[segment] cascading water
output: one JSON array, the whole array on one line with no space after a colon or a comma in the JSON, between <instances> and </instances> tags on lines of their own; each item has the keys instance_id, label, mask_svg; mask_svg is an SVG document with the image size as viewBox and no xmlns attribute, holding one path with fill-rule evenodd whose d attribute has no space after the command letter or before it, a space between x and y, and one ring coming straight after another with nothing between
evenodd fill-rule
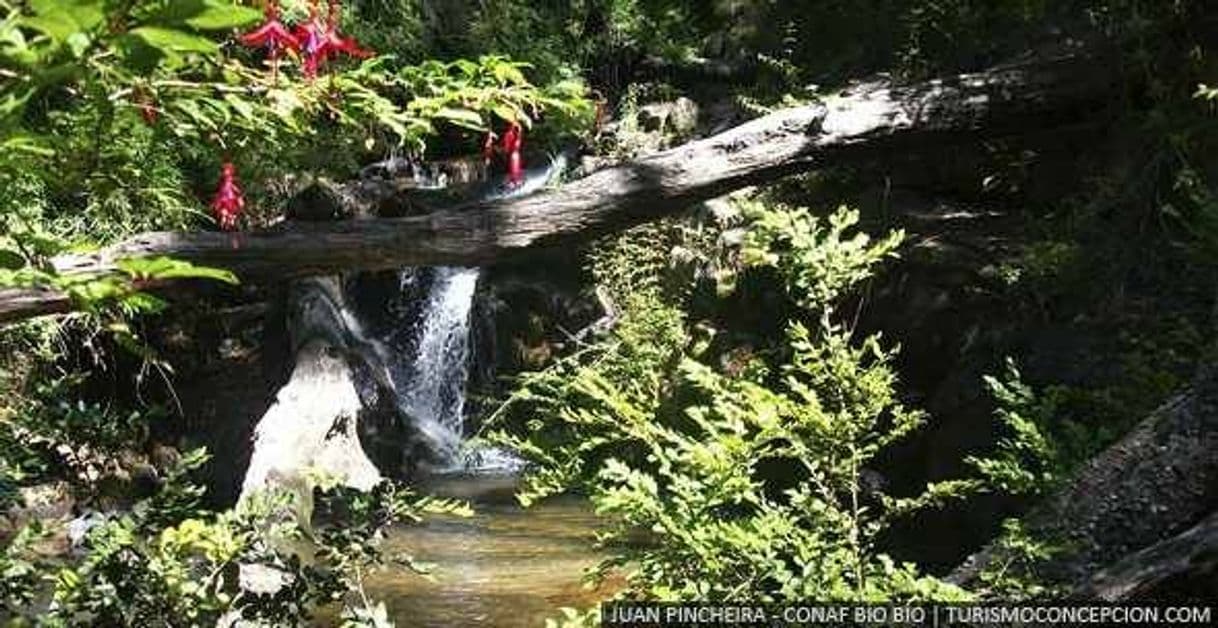
<instances>
[{"instance_id":1,"label":"cascading water","mask_svg":"<svg viewBox=\"0 0 1218 628\"><path fill-rule=\"evenodd\" d=\"M463 420L470 351L470 318L479 271L473 268L437 267L432 270L431 285L425 304L416 323L414 359L399 365L394 374L401 408L442 457L451 458L458 451L463 435ZM407 268L401 274L403 286L414 281L419 271Z\"/></svg>"},{"instance_id":2,"label":"cascading water","mask_svg":"<svg viewBox=\"0 0 1218 628\"><path fill-rule=\"evenodd\" d=\"M401 415L423 439L435 458L443 462L438 471L511 471L519 468L521 461L506 452L483 446L474 451L463 451L466 392L471 360L471 317L480 273L477 268L431 267L402 269L398 276L397 294L392 296L388 308L395 323L377 335L377 339L388 351L386 362ZM501 185L485 186L475 195L483 200L525 195L538 191L562 171L567 160L566 155L559 155L547 165L528 172L521 184L509 187ZM417 189L432 190L445 187L442 177L429 170L410 169Z\"/></svg>"}]
</instances>

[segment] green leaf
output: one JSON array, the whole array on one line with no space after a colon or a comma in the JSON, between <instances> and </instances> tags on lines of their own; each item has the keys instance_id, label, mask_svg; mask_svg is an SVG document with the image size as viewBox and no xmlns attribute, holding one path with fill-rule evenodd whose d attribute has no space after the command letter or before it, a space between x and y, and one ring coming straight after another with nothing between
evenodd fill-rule
<instances>
[{"instance_id":1,"label":"green leaf","mask_svg":"<svg viewBox=\"0 0 1218 628\"><path fill-rule=\"evenodd\" d=\"M491 66L494 76L502 83L512 85L528 85L528 81L517 65L507 62L496 63Z\"/></svg>"},{"instance_id":2,"label":"green leaf","mask_svg":"<svg viewBox=\"0 0 1218 628\"><path fill-rule=\"evenodd\" d=\"M262 18L263 13L255 8L234 4L220 0L206 0L202 11L184 21L184 23L197 30L225 30L242 27L256 22Z\"/></svg>"},{"instance_id":3,"label":"green leaf","mask_svg":"<svg viewBox=\"0 0 1218 628\"><path fill-rule=\"evenodd\" d=\"M90 32L104 21L105 15L102 0L30 0L29 4L32 15L22 19L22 25L41 32L58 44L64 42L73 34Z\"/></svg>"},{"instance_id":4,"label":"green leaf","mask_svg":"<svg viewBox=\"0 0 1218 628\"><path fill-rule=\"evenodd\" d=\"M25 17L20 23L24 26L44 34L57 44L64 42L70 35L79 32L77 24L66 15L61 12L37 16Z\"/></svg>"},{"instance_id":5,"label":"green leaf","mask_svg":"<svg viewBox=\"0 0 1218 628\"><path fill-rule=\"evenodd\" d=\"M218 53L219 47L215 42L207 38L174 29L148 26L131 29L131 34L141 39L148 45L168 55L175 53L199 53L211 55Z\"/></svg>"},{"instance_id":6,"label":"green leaf","mask_svg":"<svg viewBox=\"0 0 1218 628\"><path fill-rule=\"evenodd\" d=\"M193 30L225 30L242 27L257 21L262 17L263 12L255 8L234 3L233 0L173 0L142 23L146 26L179 27L186 26Z\"/></svg>"},{"instance_id":7,"label":"green leaf","mask_svg":"<svg viewBox=\"0 0 1218 628\"><path fill-rule=\"evenodd\" d=\"M495 105L492 109L495 115L507 122L512 123L517 122L523 117L521 112L518 108L506 103L501 103Z\"/></svg>"},{"instance_id":8,"label":"green leaf","mask_svg":"<svg viewBox=\"0 0 1218 628\"><path fill-rule=\"evenodd\" d=\"M135 279L182 279L189 278L210 279L236 285L239 281L232 272L227 270L203 266L197 266L189 262L165 257L155 257L153 258L126 258L116 262L116 266L123 272Z\"/></svg>"},{"instance_id":9,"label":"green leaf","mask_svg":"<svg viewBox=\"0 0 1218 628\"><path fill-rule=\"evenodd\" d=\"M55 154L54 149L48 145L41 138L29 134L17 133L0 142L0 148L7 153L11 151L22 152L38 156L51 156Z\"/></svg>"},{"instance_id":10,"label":"green leaf","mask_svg":"<svg viewBox=\"0 0 1218 628\"><path fill-rule=\"evenodd\" d=\"M25 258L18 251L5 248L0 248L0 268L14 270L19 269L25 266Z\"/></svg>"},{"instance_id":11,"label":"green leaf","mask_svg":"<svg viewBox=\"0 0 1218 628\"><path fill-rule=\"evenodd\" d=\"M485 127L482 117L479 113L466 109L461 109L445 107L436 112L435 116L457 125L475 130L483 130Z\"/></svg>"}]
</instances>

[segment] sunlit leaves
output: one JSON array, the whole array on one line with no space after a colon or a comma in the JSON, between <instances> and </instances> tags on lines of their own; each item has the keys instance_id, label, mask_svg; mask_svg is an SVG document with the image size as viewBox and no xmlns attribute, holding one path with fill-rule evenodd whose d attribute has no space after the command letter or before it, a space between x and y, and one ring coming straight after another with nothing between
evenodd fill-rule
<instances>
[{"instance_id":1,"label":"sunlit leaves","mask_svg":"<svg viewBox=\"0 0 1218 628\"><path fill-rule=\"evenodd\" d=\"M30 0L29 5L31 13L20 20L21 24L48 37L56 44L69 43L73 37L83 38L87 43L90 33L103 22L105 17L103 0ZM73 46L79 49L79 43Z\"/></svg>"},{"instance_id":2,"label":"sunlit leaves","mask_svg":"<svg viewBox=\"0 0 1218 628\"><path fill-rule=\"evenodd\" d=\"M791 321L785 343L750 359L761 366L728 370L705 347L694 350L684 312L663 290L669 244L645 230L627 244L601 244L596 253L597 278L612 288L620 313L610 336L542 372L524 376L521 389L494 418L497 439L533 461L525 496L530 499L568 487L588 492L609 523L600 540L615 553L599 570L623 569L632 595L663 600L892 600L963 599L968 594L876 551L875 544L895 517L952 500L980 488L975 480L939 482L914 497L890 498L871 467L880 452L921 425L925 415L902 405L890 356L876 337L856 338L831 317L833 305L895 248L899 235L876 242L851 231L858 215L843 209L824 221L808 211L757 203L744 208L746 261L778 269L789 295L815 324ZM706 238L703 246L740 248L719 238ZM503 419L529 417L523 428Z\"/></svg>"},{"instance_id":3,"label":"sunlit leaves","mask_svg":"<svg viewBox=\"0 0 1218 628\"><path fill-rule=\"evenodd\" d=\"M151 281L192 278L197 279L209 279L231 284L239 283L236 276L228 270L194 265L190 262L164 257L153 257L149 258L132 258L122 259L116 262L116 266L133 279L141 281Z\"/></svg>"},{"instance_id":4,"label":"sunlit leaves","mask_svg":"<svg viewBox=\"0 0 1218 628\"><path fill-rule=\"evenodd\" d=\"M208 55L215 54L219 49L218 44L209 38L173 29L156 26L141 26L131 30L130 34L141 39L147 44L168 56L172 55L176 57L180 53L186 53L193 52Z\"/></svg>"},{"instance_id":5,"label":"sunlit leaves","mask_svg":"<svg viewBox=\"0 0 1218 628\"><path fill-rule=\"evenodd\" d=\"M254 8L233 3L226 0L175 0L168 9L175 12L178 21L194 29L204 31L227 30L243 27L256 22L262 17L262 12Z\"/></svg>"},{"instance_id":6,"label":"sunlit leaves","mask_svg":"<svg viewBox=\"0 0 1218 628\"><path fill-rule=\"evenodd\" d=\"M859 221L859 212L842 207L825 218L818 217L805 208L774 207L753 201L742 201L744 215L751 223L743 244L742 255L746 265L775 267L784 277L789 291L800 306L806 309L814 309L830 306L848 289L865 279L879 262L893 256L904 236L903 232L895 231L875 243L866 233L858 232L847 235Z\"/></svg>"}]
</instances>

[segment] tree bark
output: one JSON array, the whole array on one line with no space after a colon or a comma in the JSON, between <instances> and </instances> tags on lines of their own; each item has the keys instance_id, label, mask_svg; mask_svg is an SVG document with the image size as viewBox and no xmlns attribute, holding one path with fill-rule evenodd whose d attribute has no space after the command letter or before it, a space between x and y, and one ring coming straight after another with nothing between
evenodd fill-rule
<instances>
[{"instance_id":1,"label":"tree bark","mask_svg":"<svg viewBox=\"0 0 1218 628\"><path fill-rule=\"evenodd\" d=\"M1075 587L1115 561L1181 533L1214 511L1218 501L1218 366L1202 366L1190 389L1165 403L1128 434L1085 465L1063 489L1026 515L1024 524L1033 537L1064 545L1063 551L1036 567L1039 575L1051 583ZM966 586L976 583L984 570L1004 557L1001 548L993 544L968 559L948 577L952 582Z\"/></svg>"},{"instance_id":2,"label":"tree bark","mask_svg":"<svg viewBox=\"0 0 1218 628\"><path fill-rule=\"evenodd\" d=\"M574 182L532 196L471 204L406 218L381 218L325 223L295 223L262 232L236 233L203 232L142 234L96 254L55 258L54 267L66 273L106 272L118 258L138 256L170 256L202 265L228 268L246 280L280 279L353 270L373 270L415 265L485 265L509 259L537 247L569 245L600 234L638 224L740 188L833 164L843 159L948 142L983 132L986 136L1005 135L1091 121L1099 108L1119 97L1114 66L1094 57L1062 56L904 86L885 81L864 84L806 106L780 110L717 135L601 171ZM51 291L10 291L0 296L0 322L61 310L70 305L62 294Z\"/></svg>"},{"instance_id":3,"label":"tree bark","mask_svg":"<svg viewBox=\"0 0 1218 628\"><path fill-rule=\"evenodd\" d=\"M257 423L253 437L253 451L242 485L242 499L271 486L296 491L302 506L311 503L312 493L308 473L321 472L346 485L366 491L382 479L378 470L365 452L359 436L360 420L364 408L351 364L352 360L365 360L374 372L380 360L351 320L338 277L316 277L294 283L289 298L289 325L295 360L291 378L278 392L274 403Z\"/></svg>"},{"instance_id":4,"label":"tree bark","mask_svg":"<svg viewBox=\"0 0 1218 628\"><path fill-rule=\"evenodd\" d=\"M1208 583L1207 600L1218 594L1218 511L1196 525L1183 533L1128 556L1100 572L1074 591L1073 596L1080 599L1114 602L1135 599L1162 599L1163 591L1159 591L1159 587L1169 587L1174 579L1186 579L1192 583Z\"/></svg>"}]
</instances>

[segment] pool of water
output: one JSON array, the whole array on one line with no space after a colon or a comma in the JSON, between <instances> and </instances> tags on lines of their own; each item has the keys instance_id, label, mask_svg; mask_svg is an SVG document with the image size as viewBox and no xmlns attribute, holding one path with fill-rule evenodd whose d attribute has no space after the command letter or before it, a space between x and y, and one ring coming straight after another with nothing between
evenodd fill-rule
<instances>
[{"instance_id":1,"label":"pool of water","mask_svg":"<svg viewBox=\"0 0 1218 628\"><path fill-rule=\"evenodd\" d=\"M505 627L542 626L547 617L557 617L560 606L584 608L612 594L612 581L595 589L584 586L584 572L601 558L593 543L597 518L583 498L569 497L554 498L525 510L517 505L513 496L518 480L512 476L443 476L430 480L424 488L430 493L469 501L476 513L471 517L433 517L419 525L393 528L383 545L387 555L403 554L431 566L431 580L398 566L369 576L364 584L370 599L384 601L397 626L484 626Z\"/></svg>"}]
</instances>

